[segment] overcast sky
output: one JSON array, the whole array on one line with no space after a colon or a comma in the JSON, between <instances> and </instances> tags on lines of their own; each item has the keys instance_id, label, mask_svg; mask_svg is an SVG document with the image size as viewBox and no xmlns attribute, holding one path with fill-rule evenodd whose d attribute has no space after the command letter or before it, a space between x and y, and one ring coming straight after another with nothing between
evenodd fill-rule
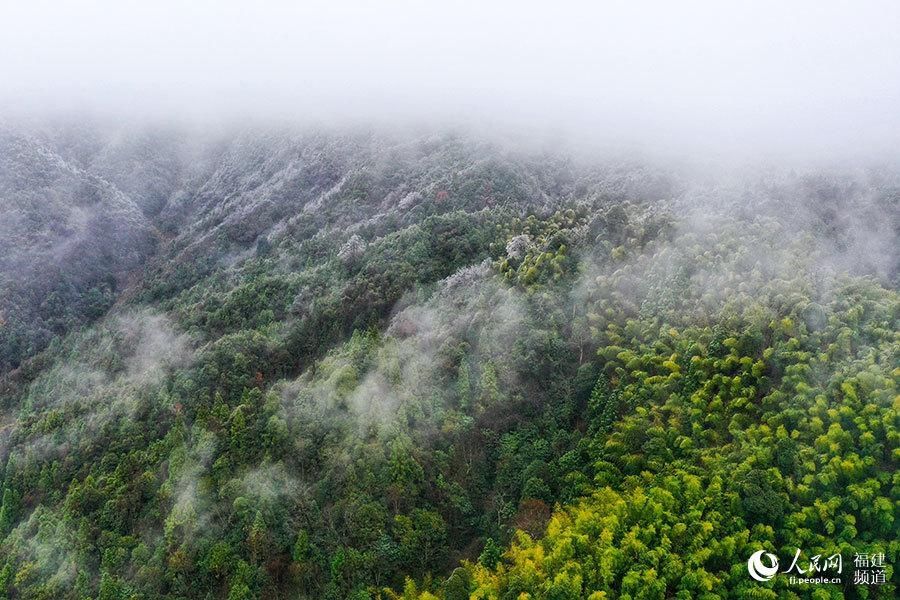
<instances>
[{"instance_id":1,"label":"overcast sky","mask_svg":"<svg viewBox=\"0 0 900 600\"><path fill-rule=\"evenodd\" d=\"M163 118L264 118L499 122L507 126L689 148L797 148L831 153L843 148L891 150L900 143L900 2L889 0L611 2L361 1L264 2L147 0L143 2L0 0L0 106L7 114L82 111Z\"/></svg>"}]
</instances>

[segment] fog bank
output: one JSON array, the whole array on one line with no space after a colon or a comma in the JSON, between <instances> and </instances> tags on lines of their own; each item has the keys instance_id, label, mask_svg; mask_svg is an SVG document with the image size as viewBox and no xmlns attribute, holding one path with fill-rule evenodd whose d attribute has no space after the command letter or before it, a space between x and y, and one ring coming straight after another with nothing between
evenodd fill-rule
<instances>
[{"instance_id":1,"label":"fog bank","mask_svg":"<svg viewBox=\"0 0 900 600\"><path fill-rule=\"evenodd\" d=\"M711 1L667 2L492 2L425 3L408 1L373 3L351 0L302 2L122 2L80 0L73 2L5 3L0 9L0 110L12 119L30 115L87 113L122 119L145 118L194 121L287 120L308 123L457 123L508 129L608 146L646 147L674 154L756 154L761 152L822 157L893 154L900 136L900 37L900 5L889 1L716 3Z\"/></svg>"}]
</instances>

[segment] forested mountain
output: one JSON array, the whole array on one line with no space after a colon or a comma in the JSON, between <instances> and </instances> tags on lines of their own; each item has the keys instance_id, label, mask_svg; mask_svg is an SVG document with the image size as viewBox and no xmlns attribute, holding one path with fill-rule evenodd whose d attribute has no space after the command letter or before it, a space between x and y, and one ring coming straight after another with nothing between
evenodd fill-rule
<instances>
[{"instance_id":1,"label":"forested mountain","mask_svg":"<svg viewBox=\"0 0 900 600\"><path fill-rule=\"evenodd\" d=\"M194 130L55 124L0 131L0 476L0 595L11 598L447 598L895 598L898 550L900 323L900 172L884 168L755 169L710 173L514 145L469 134L331 130ZM795 552L845 558L841 584L790 584L786 576L755 582L747 573L747 558L759 549L790 559ZM886 581L878 586L853 583L854 553L885 553Z\"/></svg>"}]
</instances>

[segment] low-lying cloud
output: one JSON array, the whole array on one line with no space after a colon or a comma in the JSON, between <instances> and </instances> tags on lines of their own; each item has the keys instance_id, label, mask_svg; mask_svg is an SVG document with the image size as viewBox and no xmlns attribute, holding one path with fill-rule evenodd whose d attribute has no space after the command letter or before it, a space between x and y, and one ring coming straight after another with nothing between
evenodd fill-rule
<instances>
[{"instance_id":1,"label":"low-lying cloud","mask_svg":"<svg viewBox=\"0 0 900 600\"><path fill-rule=\"evenodd\" d=\"M121 116L150 116L166 120L236 118L353 122L455 122L530 131L617 147L627 144L678 155L770 152L828 157L893 152L900 137L900 44L896 34L900 5L891 1L718 3L707 0L687 2L457 2L441 4L414 2L369 3L361 0L253 3L236 1L118 3L106 0L82 0L63 4L46 2L6 3L0 12L0 104L9 114L86 111Z\"/></svg>"}]
</instances>

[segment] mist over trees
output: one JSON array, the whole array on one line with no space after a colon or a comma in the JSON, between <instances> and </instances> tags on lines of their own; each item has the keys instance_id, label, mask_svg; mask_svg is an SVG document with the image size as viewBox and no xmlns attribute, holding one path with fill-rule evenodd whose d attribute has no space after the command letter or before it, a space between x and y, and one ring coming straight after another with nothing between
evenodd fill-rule
<instances>
[{"instance_id":1,"label":"mist over trees","mask_svg":"<svg viewBox=\"0 0 900 600\"><path fill-rule=\"evenodd\" d=\"M892 0L619 1L536 1L196 0L34 2L0 2L0 599L21 600L559 600L892 599L897 597L900 340L900 4Z\"/></svg>"},{"instance_id":2,"label":"mist over trees","mask_svg":"<svg viewBox=\"0 0 900 600\"><path fill-rule=\"evenodd\" d=\"M746 559L759 548L783 555L876 552L896 559L897 363L900 358L898 276L900 172L881 166L753 168L702 172L650 160L595 158L546 147L517 145L469 132L325 128L184 129L54 123L5 128L0 136L0 463L0 593L11 598L557 598L894 597L893 567L884 585L842 585L792 587L782 576L763 584L747 577Z\"/></svg>"}]
</instances>

